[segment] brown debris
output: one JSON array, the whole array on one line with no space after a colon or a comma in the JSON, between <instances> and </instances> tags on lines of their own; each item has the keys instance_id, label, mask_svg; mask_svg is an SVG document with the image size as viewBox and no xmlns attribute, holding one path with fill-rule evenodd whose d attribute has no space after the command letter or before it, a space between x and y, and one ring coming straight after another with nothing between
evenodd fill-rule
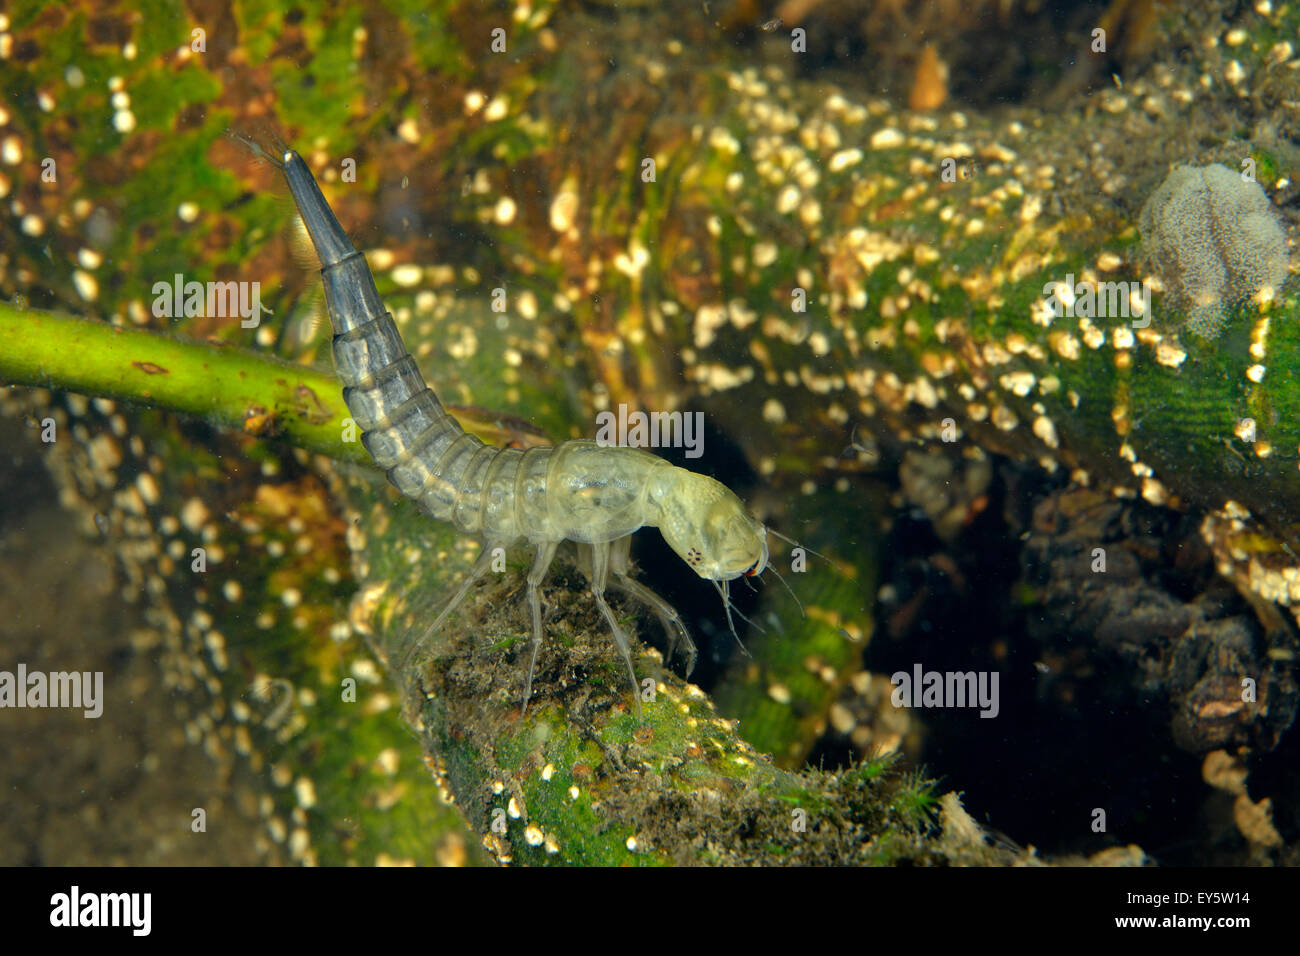
<instances>
[{"instance_id":1,"label":"brown debris","mask_svg":"<svg viewBox=\"0 0 1300 956\"><path fill-rule=\"evenodd\" d=\"M1247 794L1245 783L1248 773L1247 769L1240 759L1224 750L1215 750L1206 754L1202 767L1202 776L1206 783L1227 793L1238 796Z\"/></svg>"},{"instance_id":2,"label":"brown debris","mask_svg":"<svg viewBox=\"0 0 1300 956\"><path fill-rule=\"evenodd\" d=\"M1043 613L1032 618L1030 634L1070 664L1053 689L1061 700L1078 698L1099 673L1117 665L1127 669L1129 687L1108 690L1118 706L1130 701L1167 702L1172 739L1180 749L1197 753L1245 745L1266 753L1274 748L1294 720L1300 697L1292 672L1269 653L1275 638L1264 630L1249 604L1234 595L1214 573L1212 559L1200 544L1193 522L1147 505L1114 499L1078 488L1051 495L1037 506L1022 558L1025 583L1035 591Z\"/></svg>"},{"instance_id":3,"label":"brown debris","mask_svg":"<svg viewBox=\"0 0 1300 956\"><path fill-rule=\"evenodd\" d=\"M939 56L933 44L927 44L923 49L915 72L912 86L909 94L908 107L913 110L923 112L938 109L947 100L949 70L947 65Z\"/></svg>"},{"instance_id":4,"label":"brown debris","mask_svg":"<svg viewBox=\"0 0 1300 956\"><path fill-rule=\"evenodd\" d=\"M1277 847L1282 845L1283 841L1272 821L1272 798L1266 798L1257 803L1251 801L1248 795L1242 794L1235 801L1233 811L1235 821L1243 836L1252 844L1263 847Z\"/></svg>"}]
</instances>

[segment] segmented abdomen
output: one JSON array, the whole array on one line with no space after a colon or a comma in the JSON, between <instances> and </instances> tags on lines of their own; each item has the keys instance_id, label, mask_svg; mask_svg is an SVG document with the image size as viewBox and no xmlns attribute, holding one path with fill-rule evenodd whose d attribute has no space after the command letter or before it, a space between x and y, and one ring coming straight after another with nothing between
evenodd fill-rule
<instances>
[{"instance_id":1,"label":"segmented abdomen","mask_svg":"<svg viewBox=\"0 0 1300 956\"><path fill-rule=\"evenodd\" d=\"M336 369L344 384L343 397L362 435L362 443L395 486L432 517L454 523L459 530L498 541L512 541L527 531L526 498L545 495L545 473L552 448L536 448L523 452L489 446L466 432L447 412L425 381L404 345L394 320L383 305L364 257L352 246L299 154L285 148L281 166L319 258L328 310L334 332L333 347Z\"/></svg>"},{"instance_id":2,"label":"segmented abdomen","mask_svg":"<svg viewBox=\"0 0 1300 956\"><path fill-rule=\"evenodd\" d=\"M424 512L437 519L451 521L463 532L513 540L519 533L513 505L522 452L492 447L464 431L425 384L412 357L405 352L392 317L386 316L334 336L335 365L345 384L344 399L363 435L361 441L392 482L404 494L416 501Z\"/></svg>"}]
</instances>

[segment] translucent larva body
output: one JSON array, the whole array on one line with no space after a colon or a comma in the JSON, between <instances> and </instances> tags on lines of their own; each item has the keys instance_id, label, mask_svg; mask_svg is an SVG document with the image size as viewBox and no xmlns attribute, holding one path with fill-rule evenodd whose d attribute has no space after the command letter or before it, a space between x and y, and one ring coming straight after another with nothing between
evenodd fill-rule
<instances>
[{"instance_id":1,"label":"translucent larva body","mask_svg":"<svg viewBox=\"0 0 1300 956\"><path fill-rule=\"evenodd\" d=\"M605 446L584 439L522 450L490 446L463 430L428 387L381 300L366 261L348 239L301 156L278 141L261 144L237 134L236 138L282 171L320 261L327 307L333 328L333 352L345 402L362 432L362 443L395 487L431 517L453 523L460 531L480 537L484 546L473 569L417 644L424 644L489 569L494 550L526 540L537 549L527 583L533 638L523 704L528 701L542 630L540 587L560 541L571 540L591 548L590 590L627 666L639 712L630 640L604 599L609 581L654 608L675 646L682 645L692 666L696 650L677 612L662 598L626 574L630 535L643 526L657 526L671 547L702 577L711 580L727 602L726 581L759 573L769 565L765 528L725 485L635 448Z\"/></svg>"}]
</instances>

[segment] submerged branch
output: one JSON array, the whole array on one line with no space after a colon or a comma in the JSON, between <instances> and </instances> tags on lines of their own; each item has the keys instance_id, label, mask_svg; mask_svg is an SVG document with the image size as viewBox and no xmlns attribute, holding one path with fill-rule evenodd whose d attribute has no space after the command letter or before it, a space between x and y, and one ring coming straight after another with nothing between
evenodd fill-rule
<instances>
[{"instance_id":1,"label":"submerged branch","mask_svg":"<svg viewBox=\"0 0 1300 956\"><path fill-rule=\"evenodd\" d=\"M194 341L39 310L21 309L0 301L0 383L47 388L119 400L187 415L262 438L272 438L336 460L373 466L341 397L341 386L334 374L213 340ZM488 442L508 442L525 446L543 442L527 424L477 408L448 406L449 410L467 430Z\"/></svg>"},{"instance_id":2,"label":"submerged branch","mask_svg":"<svg viewBox=\"0 0 1300 956\"><path fill-rule=\"evenodd\" d=\"M329 374L228 345L177 339L147 331L118 327L100 322L0 304L0 382L64 390L162 408L263 437L277 437L297 446L341 460L362 463L369 461L359 441L344 442L342 424L348 414L336 379Z\"/></svg>"}]
</instances>

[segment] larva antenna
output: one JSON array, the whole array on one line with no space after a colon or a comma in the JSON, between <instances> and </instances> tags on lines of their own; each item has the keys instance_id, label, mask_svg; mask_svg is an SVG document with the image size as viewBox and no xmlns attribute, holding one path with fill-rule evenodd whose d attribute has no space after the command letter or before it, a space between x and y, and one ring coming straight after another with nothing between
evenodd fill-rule
<instances>
[{"instance_id":1,"label":"larva antenna","mask_svg":"<svg viewBox=\"0 0 1300 956\"><path fill-rule=\"evenodd\" d=\"M829 563L832 560L825 555L810 548L768 527L766 531L784 541L795 547L801 548L825 560Z\"/></svg>"}]
</instances>

